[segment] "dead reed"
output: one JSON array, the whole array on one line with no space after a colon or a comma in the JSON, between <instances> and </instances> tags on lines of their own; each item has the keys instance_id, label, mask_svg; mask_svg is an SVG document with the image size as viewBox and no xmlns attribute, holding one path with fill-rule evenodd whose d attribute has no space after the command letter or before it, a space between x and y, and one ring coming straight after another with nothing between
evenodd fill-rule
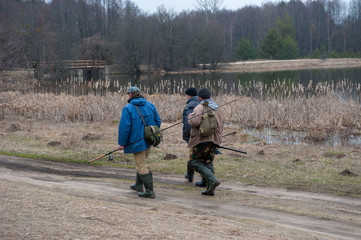
<instances>
[{"instance_id":1,"label":"dead reed","mask_svg":"<svg viewBox=\"0 0 361 240\"><path fill-rule=\"evenodd\" d=\"M356 134L361 134L361 105L351 101L347 102L339 98L328 96L324 96L316 98L300 98L293 100L261 100L253 98L245 98L238 103L236 107L232 106L225 106L223 110L228 122L239 124L243 127L259 128L266 128L285 129L297 131L317 133L318 136L322 131L327 133L339 131Z\"/></svg>"},{"instance_id":2,"label":"dead reed","mask_svg":"<svg viewBox=\"0 0 361 240\"><path fill-rule=\"evenodd\" d=\"M87 122L98 122L108 120L115 120L120 119L122 109L127 103L127 95L118 93L108 94L104 96L89 95L85 96L75 96L63 94L57 95L49 93L41 94L36 94L32 93L26 94L22 94L18 92L0 92L0 98L1 104L0 109L3 109L2 118L4 119L7 115L16 114L31 118L54 121ZM164 121L172 122L180 119L184 101L183 97L179 95L168 95L155 94L147 96L147 99L154 103L157 107L159 113Z\"/></svg>"},{"instance_id":3,"label":"dead reed","mask_svg":"<svg viewBox=\"0 0 361 240\"><path fill-rule=\"evenodd\" d=\"M320 136L333 132L345 132L355 134L361 134L361 106L357 101L348 99L346 95L351 93L355 99L360 98L361 88L360 84L356 85L346 81L342 81L336 84L319 83L314 86L311 81L308 87L285 81L275 81L268 86L257 82L251 82L246 86L237 86L240 95L247 95L236 102L222 107L225 116L226 122L238 125L242 127L259 128L270 128L308 132ZM95 95L75 96L63 94L57 95L49 93L41 94L30 93L24 94L17 92L0 92L1 120L12 114L22 115L31 118L55 121L86 122L98 122L108 120L118 120L121 115L121 110L127 103L127 97L121 89L116 93L108 93L104 96ZM164 122L173 122L181 120L182 112L186 99L181 94L171 94L173 95L155 93L151 95L146 95L146 98L155 104L161 117ZM237 95L229 95L221 94L214 98L221 105L240 97ZM181 84L177 91L183 92L185 86ZM164 82L163 88L171 87ZM218 83L220 87L227 87Z\"/></svg>"}]
</instances>

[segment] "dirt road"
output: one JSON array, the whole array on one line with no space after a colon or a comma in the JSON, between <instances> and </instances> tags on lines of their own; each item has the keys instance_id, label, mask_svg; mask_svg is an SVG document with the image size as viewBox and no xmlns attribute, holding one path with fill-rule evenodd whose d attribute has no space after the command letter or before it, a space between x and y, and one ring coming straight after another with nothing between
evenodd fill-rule
<instances>
[{"instance_id":1,"label":"dirt road","mask_svg":"<svg viewBox=\"0 0 361 240\"><path fill-rule=\"evenodd\" d=\"M182 175L170 175L154 172L156 199L141 199L128 186L134 181L135 169L122 169L103 166L61 163L4 156L0 156L0 212L0 240L13 239L361 239L361 203L360 199L322 194L242 185L238 183L222 181L213 198L200 195L201 189L186 181Z\"/></svg>"}]
</instances>

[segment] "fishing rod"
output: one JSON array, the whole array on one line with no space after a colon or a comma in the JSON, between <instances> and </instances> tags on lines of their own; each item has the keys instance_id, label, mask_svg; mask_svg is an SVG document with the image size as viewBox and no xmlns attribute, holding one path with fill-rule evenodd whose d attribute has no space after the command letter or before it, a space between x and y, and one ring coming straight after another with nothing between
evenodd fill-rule
<instances>
[{"instance_id":1,"label":"fishing rod","mask_svg":"<svg viewBox=\"0 0 361 240\"><path fill-rule=\"evenodd\" d=\"M115 152L121 149L118 149L120 148L116 149L103 155L88 161L88 163L90 163L97 160L109 155L108 161L112 161L113 159L112 155L111 157L110 155Z\"/></svg>"},{"instance_id":2,"label":"fishing rod","mask_svg":"<svg viewBox=\"0 0 361 240\"><path fill-rule=\"evenodd\" d=\"M177 123L165 128L151 134L135 141L124 146L125 147L129 146L135 143L145 139L148 137L152 136L151 135L159 133L173 127L185 122L189 120L204 114L204 112L200 114L198 114L196 115L191 117L186 120L183 120ZM90 163L102 158L108 155L109 155L109 159L111 159L110 154L111 154L119 150L120 149L116 149L112 151L101 156L88 161L88 163ZM238 101L242 99L242 97L237 99L236 99L224 104L219 106L218 108L220 108L234 102ZM209 109L205 111L212 111ZM232 134L236 133L234 132L235 133L230 133Z\"/></svg>"},{"instance_id":3,"label":"fishing rod","mask_svg":"<svg viewBox=\"0 0 361 240\"><path fill-rule=\"evenodd\" d=\"M223 135L222 136L222 137L226 137L227 136L236 134L236 131Z\"/></svg>"},{"instance_id":4,"label":"fishing rod","mask_svg":"<svg viewBox=\"0 0 361 240\"><path fill-rule=\"evenodd\" d=\"M217 146L217 148L220 148L232 151L241 153L246 154L248 153L244 151L243 151L230 148L222 146Z\"/></svg>"},{"instance_id":5,"label":"fishing rod","mask_svg":"<svg viewBox=\"0 0 361 240\"><path fill-rule=\"evenodd\" d=\"M245 154L247 154L247 152L243 151L230 148L222 146L217 146L217 148L220 148L228 150L237 152ZM227 136L236 134L236 131L223 135L222 136L222 137L226 137Z\"/></svg>"},{"instance_id":6,"label":"fishing rod","mask_svg":"<svg viewBox=\"0 0 361 240\"><path fill-rule=\"evenodd\" d=\"M108 161L112 161L113 159L112 155L111 157L110 155L115 152L119 150L119 149L120 148L116 149L110 152L98 157L88 161L88 163L90 163L94 161L98 160L109 155ZM222 137L226 137L227 136L236 134L236 131L229 133L222 136ZM221 148L223 148L222 146Z\"/></svg>"},{"instance_id":7,"label":"fishing rod","mask_svg":"<svg viewBox=\"0 0 361 240\"><path fill-rule=\"evenodd\" d=\"M186 120L183 120L170 126L163 129L158 132L160 132L168 129L178 125L182 123L184 123L184 122L199 116L205 114L203 113L199 114L198 114L194 116L193 116L190 118ZM243 98L239 98L234 100L233 100L229 102L219 106L218 108L220 108L234 102L241 100ZM211 110L209 110L209 109L205 111L207 112Z\"/></svg>"}]
</instances>

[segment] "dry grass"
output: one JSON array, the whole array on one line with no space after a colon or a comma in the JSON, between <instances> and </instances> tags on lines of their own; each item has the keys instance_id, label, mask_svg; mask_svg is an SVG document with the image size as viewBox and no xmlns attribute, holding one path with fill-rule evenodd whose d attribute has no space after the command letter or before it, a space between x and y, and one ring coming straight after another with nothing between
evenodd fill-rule
<instances>
[{"instance_id":1,"label":"dry grass","mask_svg":"<svg viewBox=\"0 0 361 240\"><path fill-rule=\"evenodd\" d=\"M107 120L120 120L121 110L127 103L126 95L122 94L108 94L104 96L86 95L88 96L74 96L62 94L61 95L49 94L22 94L18 92L2 92L0 95L1 107L5 111L2 115L15 113L15 114L31 118L45 120L50 120L58 122L66 121L75 122L99 122ZM164 121L173 121L180 118L183 102L182 97L178 95L170 97L166 95L152 95L147 98L156 105L161 116ZM169 106L180 107L174 112L175 107L168 110Z\"/></svg>"},{"instance_id":2,"label":"dry grass","mask_svg":"<svg viewBox=\"0 0 361 240\"><path fill-rule=\"evenodd\" d=\"M223 110L226 115L227 121L240 124L243 126L258 128L272 128L316 133L340 131L347 131L348 133L361 134L361 106L353 101L347 102L335 97L328 96L308 99L302 98L294 100L259 100L252 98L245 98L236 106L226 106Z\"/></svg>"},{"instance_id":3,"label":"dry grass","mask_svg":"<svg viewBox=\"0 0 361 240\"><path fill-rule=\"evenodd\" d=\"M317 85L315 89L306 90L301 86L295 87L290 84L292 90L286 91L287 84L276 82L265 91L261 85L252 92L259 97L243 97L222 95L214 98L221 105L239 99L238 101L222 107L226 122L249 128L269 128L307 132L312 139L321 139L333 132L344 132L350 134L361 134L361 105L352 100L344 100L340 97L334 96L343 84L336 88L328 85ZM41 120L49 120L57 122L89 122L116 121L120 119L121 110L127 102L126 94L114 93L103 96L90 95L84 96L79 96L47 94L36 94L32 93L24 94L17 92L0 92L0 119L4 119L8 115L18 115ZM154 94L146 96L157 108L162 120L167 123L181 120L183 108L186 100L183 96L179 95ZM350 88L344 87L343 93L347 92Z\"/></svg>"}]
</instances>

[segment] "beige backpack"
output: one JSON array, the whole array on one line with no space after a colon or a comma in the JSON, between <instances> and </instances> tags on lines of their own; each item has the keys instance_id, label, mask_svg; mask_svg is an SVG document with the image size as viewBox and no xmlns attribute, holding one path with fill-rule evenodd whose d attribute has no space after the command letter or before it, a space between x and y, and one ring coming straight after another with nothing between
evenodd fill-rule
<instances>
[{"instance_id":1,"label":"beige backpack","mask_svg":"<svg viewBox=\"0 0 361 240\"><path fill-rule=\"evenodd\" d=\"M199 127L200 136L202 137L206 137L210 136L214 133L216 132L217 126L217 121L215 113L214 113L208 105L209 104L208 101L205 101L201 104L205 107L204 108L202 116L202 120L201 123Z\"/></svg>"}]
</instances>

